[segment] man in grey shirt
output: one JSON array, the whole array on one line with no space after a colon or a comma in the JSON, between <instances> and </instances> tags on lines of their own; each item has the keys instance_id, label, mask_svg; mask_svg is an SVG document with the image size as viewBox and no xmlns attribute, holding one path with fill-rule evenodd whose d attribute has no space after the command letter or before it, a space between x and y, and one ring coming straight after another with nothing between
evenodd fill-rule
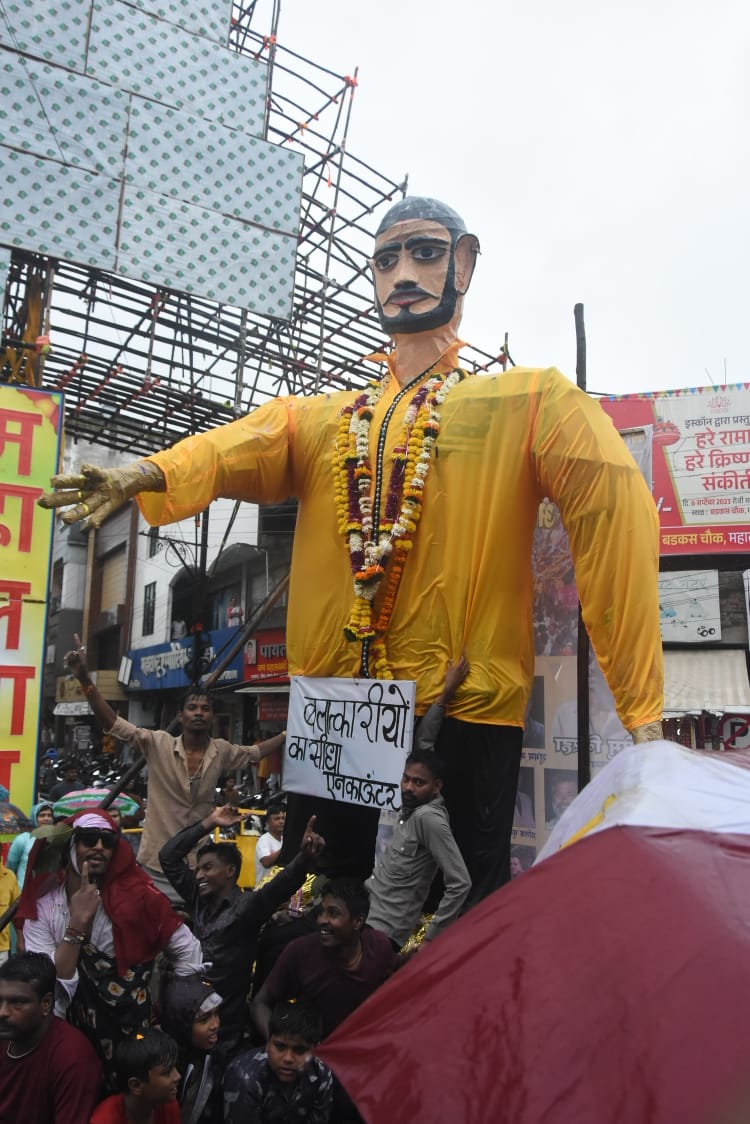
<instances>
[{"instance_id":1,"label":"man in grey shirt","mask_svg":"<svg viewBox=\"0 0 750 1124\"><path fill-rule=\"evenodd\" d=\"M430 941L458 916L471 887L470 876L451 831L448 815L441 793L443 767L437 755L429 749L413 750L406 761L401 782L402 810L388 847L367 883L371 901L368 923L388 936L396 947L400 947L412 933L419 919L422 907L436 872L441 870L445 890L424 939Z\"/></svg>"}]
</instances>

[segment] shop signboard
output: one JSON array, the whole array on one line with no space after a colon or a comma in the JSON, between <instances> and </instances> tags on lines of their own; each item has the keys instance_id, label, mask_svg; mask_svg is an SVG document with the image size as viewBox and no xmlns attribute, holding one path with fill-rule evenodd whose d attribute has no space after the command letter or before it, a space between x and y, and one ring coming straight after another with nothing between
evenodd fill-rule
<instances>
[{"instance_id":1,"label":"shop signboard","mask_svg":"<svg viewBox=\"0 0 750 1124\"><path fill-rule=\"evenodd\" d=\"M54 513L37 507L37 500L48 487L50 477L57 471L62 417L62 394L24 387L0 386L0 747L0 784L10 791L12 802L27 809L33 801L36 774L50 566Z\"/></svg>"},{"instance_id":2,"label":"shop signboard","mask_svg":"<svg viewBox=\"0 0 750 1124\"><path fill-rule=\"evenodd\" d=\"M127 652L127 660L131 661L128 681L123 683L126 689L143 691L170 689L185 690L190 685L189 668L194 649L194 638L192 635L180 639ZM208 643L204 654L209 671L200 677L202 683L210 671L221 660L237 638L237 628L231 627L213 630L207 635ZM241 648L219 678L218 683L222 685L241 682L243 671L243 653Z\"/></svg>"},{"instance_id":3,"label":"shop signboard","mask_svg":"<svg viewBox=\"0 0 750 1124\"><path fill-rule=\"evenodd\" d=\"M284 684L289 683L286 647L286 636L284 628L259 630L248 640L244 650L244 681L249 683Z\"/></svg>"}]
</instances>

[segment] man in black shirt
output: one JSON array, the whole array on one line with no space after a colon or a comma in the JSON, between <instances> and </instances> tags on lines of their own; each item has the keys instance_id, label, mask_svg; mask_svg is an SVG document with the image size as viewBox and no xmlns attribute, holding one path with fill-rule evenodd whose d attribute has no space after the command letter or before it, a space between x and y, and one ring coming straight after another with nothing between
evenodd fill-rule
<instances>
[{"instance_id":1,"label":"man in black shirt","mask_svg":"<svg viewBox=\"0 0 750 1124\"><path fill-rule=\"evenodd\" d=\"M300 853L277 876L257 891L241 891L237 884L243 858L233 843L209 841L197 851L197 867L192 871L186 860L198 841L215 827L229 827L239 822L240 817L231 805L225 805L201 820L183 829L160 849L159 858L164 874L186 902L194 920L194 933L200 942L207 967L206 974L222 997L220 1040L223 1052L229 1052L241 1041L246 1015L246 998L249 991L256 944L261 927L270 917L303 883L311 863L324 847L324 840L314 832L314 816L308 823Z\"/></svg>"},{"instance_id":2,"label":"man in black shirt","mask_svg":"<svg viewBox=\"0 0 750 1124\"><path fill-rule=\"evenodd\" d=\"M63 779L55 784L50 790L48 798L54 802L73 791L78 791L86 787L85 783L78 775L78 768L75 762L66 762L63 766Z\"/></svg>"}]
</instances>

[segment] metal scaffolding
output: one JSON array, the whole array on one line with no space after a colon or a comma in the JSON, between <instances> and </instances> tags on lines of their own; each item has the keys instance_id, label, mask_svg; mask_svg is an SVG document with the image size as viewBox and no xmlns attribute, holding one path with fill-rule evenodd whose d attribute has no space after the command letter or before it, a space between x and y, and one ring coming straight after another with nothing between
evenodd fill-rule
<instances>
[{"instance_id":1,"label":"metal scaffolding","mask_svg":"<svg viewBox=\"0 0 750 1124\"><path fill-rule=\"evenodd\" d=\"M234 5L229 44L236 51L268 61L269 78L264 130L267 141L295 148L304 154L303 190L292 315L286 321L14 249L6 287L0 379L65 391L67 437L100 444L130 456L147 455L184 437L235 419L271 397L361 386L376 370L363 357L387 345L374 311L367 259L382 209L406 192L406 181L396 182L352 154L346 146L358 74L339 75L300 55L279 39L279 0L273 3L266 28L256 27L256 1ZM472 350L464 359L473 370L484 370L504 360Z\"/></svg>"}]
</instances>

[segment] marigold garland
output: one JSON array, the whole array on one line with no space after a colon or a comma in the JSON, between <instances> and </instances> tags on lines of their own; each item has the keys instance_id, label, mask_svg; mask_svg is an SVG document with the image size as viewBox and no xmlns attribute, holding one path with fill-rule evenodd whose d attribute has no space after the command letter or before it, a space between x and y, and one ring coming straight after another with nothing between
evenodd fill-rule
<instances>
[{"instance_id":1,"label":"marigold garland","mask_svg":"<svg viewBox=\"0 0 750 1124\"><path fill-rule=\"evenodd\" d=\"M384 393L385 381L374 382L340 413L333 455L334 490L339 532L347 539L354 582L354 601L345 630L348 640L373 640L370 650L375 678L393 678L388 662L385 640L405 565L422 512L422 494L440 428L439 408L452 388L466 376L462 370L456 369L448 373L431 375L415 392L406 409L401 432L391 455L391 473L375 541L373 514L373 472L369 454L370 427L375 407ZM383 596L376 613L374 600L387 573Z\"/></svg>"}]
</instances>

